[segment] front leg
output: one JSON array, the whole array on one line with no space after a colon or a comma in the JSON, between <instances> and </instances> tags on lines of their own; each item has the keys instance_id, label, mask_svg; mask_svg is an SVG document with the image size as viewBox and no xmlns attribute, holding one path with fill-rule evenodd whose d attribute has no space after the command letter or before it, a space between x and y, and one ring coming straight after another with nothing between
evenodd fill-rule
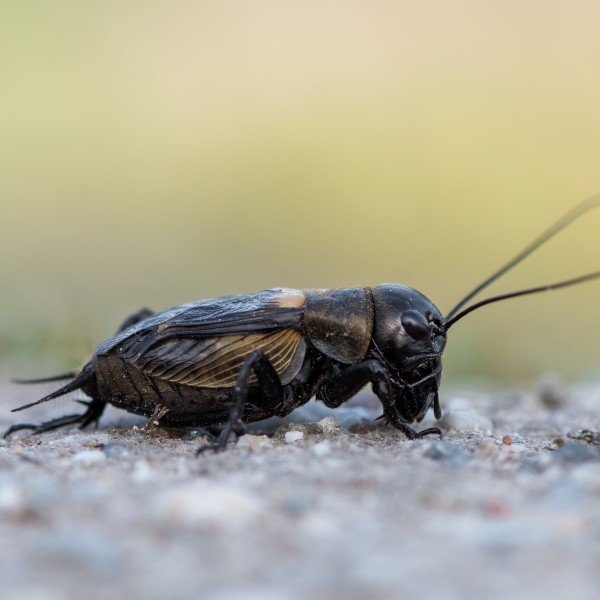
<instances>
[{"instance_id":1,"label":"front leg","mask_svg":"<svg viewBox=\"0 0 600 600\"><path fill-rule=\"evenodd\" d=\"M434 434L441 436L441 431L437 428L432 428L419 432L415 431L399 414L395 404L395 400L389 375L380 362L374 359L370 359L346 368L333 375L320 386L317 395L317 399L322 400L329 408L337 408L358 393L366 384L371 383L373 391L380 400L384 409L384 414L388 421L397 429L404 433L408 439L415 439Z\"/></svg>"}]
</instances>

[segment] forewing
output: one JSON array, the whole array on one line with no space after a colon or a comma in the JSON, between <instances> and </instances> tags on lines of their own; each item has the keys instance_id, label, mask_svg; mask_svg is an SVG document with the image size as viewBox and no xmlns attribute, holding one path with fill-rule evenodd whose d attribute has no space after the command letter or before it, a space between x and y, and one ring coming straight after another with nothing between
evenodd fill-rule
<instances>
[{"instance_id":1,"label":"forewing","mask_svg":"<svg viewBox=\"0 0 600 600\"><path fill-rule=\"evenodd\" d=\"M285 289L271 289L256 294L216 298L187 304L161 312L129 328L96 347L95 353L99 355L116 349L122 357L128 360L137 360L154 347L170 340L215 338L235 334L243 334L288 329L299 329L305 309L306 299L303 293L297 290Z\"/></svg>"},{"instance_id":2,"label":"forewing","mask_svg":"<svg viewBox=\"0 0 600 600\"><path fill-rule=\"evenodd\" d=\"M233 387L243 362L250 353L256 350L263 351L284 383L289 383L300 367L305 353L305 344L299 331L292 329L282 329L277 331L230 335L198 339L180 338L170 339L154 346L141 356L132 359L131 363L152 377L187 386L209 388L222 388ZM257 384L254 375L249 383Z\"/></svg>"}]
</instances>

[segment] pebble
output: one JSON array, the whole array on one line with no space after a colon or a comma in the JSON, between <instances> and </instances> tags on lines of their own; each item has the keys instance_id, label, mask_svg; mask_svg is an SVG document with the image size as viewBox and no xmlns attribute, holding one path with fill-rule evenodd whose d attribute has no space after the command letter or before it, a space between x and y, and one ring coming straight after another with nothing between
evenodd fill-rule
<instances>
[{"instance_id":1,"label":"pebble","mask_svg":"<svg viewBox=\"0 0 600 600\"><path fill-rule=\"evenodd\" d=\"M448 430L457 431L474 431L486 434L491 435L493 431L493 424L491 420L483 415L468 408L457 408L448 410L442 418L440 422L441 427Z\"/></svg>"},{"instance_id":2,"label":"pebble","mask_svg":"<svg viewBox=\"0 0 600 600\"><path fill-rule=\"evenodd\" d=\"M106 454L99 450L83 450L71 456L71 461L80 463L85 464L96 464L102 462L106 460Z\"/></svg>"},{"instance_id":3,"label":"pebble","mask_svg":"<svg viewBox=\"0 0 600 600\"><path fill-rule=\"evenodd\" d=\"M299 423L287 423L278 428L273 435L273 439L283 441L287 432L300 432L307 436L315 435L321 433L321 430L317 422L311 423Z\"/></svg>"},{"instance_id":4,"label":"pebble","mask_svg":"<svg viewBox=\"0 0 600 600\"><path fill-rule=\"evenodd\" d=\"M246 434L241 437L237 443L237 448L244 448L254 450L273 447L273 442L268 436L264 435L258 435Z\"/></svg>"},{"instance_id":5,"label":"pebble","mask_svg":"<svg viewBox=\"0 0 600 600\"><path fill-rule=\"evenodd\" d=\"M568 397L564 384L560 377L555 374L546 374L539 382L537 388L537 393L538 399L542 405L551 410L555 410L563 406L567 403Z\"/></svg>"},{"instance_id":6,"label":"pebble","mask_svg":"<svg viewBox=\"0 0 600 600\"><path fill-rule=\"evenodd\" d=\"M329 441L323 440L312 447L313 454L318 457L323 457L331 452L331 445Z\"/></svg>"},{"instance_id":7,"label":"pebble","mask_svg":"<svg viewBox=\"0 0 600 600\"><path fill-rule=\"evenodd\" d=\"M317 424L323 434L331 434L335 432L341 428L340 423L336 418L332 416L328 416L320 420Z\"/></svg>"},{"instance_id":8,"label":"pebble","mask_svg":"<svg viewBox=\"0 0 600 600\"><path fill-rule=\"evenodd\" d=\"M581 429L583 430L578 430L567 433L567 437L571 439L579 441L583 441L591 445L600 446L600 431L596 431Z\"/></svg>"},{"instance_id":9,"label":"pebble","mask_svg":"<svg viewBox=\"0 0 600 600\"><path fill-rule=\"evenodd\" d=\"M331 409L327 407L321 402L313 399L306 404L293 411L289 416L282 419L277 418L271 422L276 429L281 426L283 422L294 427L300 424L311 424L318 431L318 422L328 417L333 417L339 423L342 428L350 429L371 421L380 414L380 405L378 401L374 401L374 407L364 405L359 403L358 398L335 409ZM370 397L367 403L369 404L374 400Z\"/></svg>"},{"instance_id":10,"label":"pebble","mask_svg":"<svg viewBox=\"0 0 600 600\"><path fill-rule=\"evenodd\" d=\"M293 430L286 432L284 438L286 443L291 444L303 439L304 435L304 433L300 431L296 430Z\"/></svg>"}]
</instances>

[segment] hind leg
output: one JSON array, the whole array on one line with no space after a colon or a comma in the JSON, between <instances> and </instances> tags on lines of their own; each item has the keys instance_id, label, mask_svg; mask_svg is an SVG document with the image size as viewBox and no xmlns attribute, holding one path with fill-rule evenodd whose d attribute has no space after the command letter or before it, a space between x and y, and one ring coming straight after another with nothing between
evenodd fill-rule
<instances>
[{"instance_id":1,"label":"hind leg","mask_svg":"<svg viewBox=\"0 0 600 600\"><path fill-rule=\"evenodd\" d=\"M106 403L93 397L97 394L87 387L87 382L81 380L86 368L79 374L71 373L56 377L27 381L23 383L41 383L68 378L75 378L72 383L39 401L22 406L15 410L22 410L76 389L82 389L87 395L92 396L92 401L79 401L88 407L83 414L71 414L39 424L23 423L13 425L4 433L4 439L16 431L25 430L32 430L33 434L38 434L65 426L78 424L82 429L93 422L97 423L105 408ZM151 310L144 308L128 317L120 326L117 333L125 330L148 318L154 314Z\"/></svg>"},{"instance_id":2,"label":"hind leg","mask_svg":"<svg viewBox=\"0 0 600 600\"><path fill-rule=\"evenodd\" d=\"M28 408L77 389L81 389L87 394L92 397L92 401L78 401L88 407L83 414L71 414L39 424L22 423L11 426L4 434L5 438L17 431L24 430L32 430L33 434L38 434L65 426L78 424L82 430L92 422L97 423L105 408L106 403L95 398L95 386L88 387L89 380L93 378L93 372L88 373L88 378L82 376L91 368L88 363L79 375L72 373L63 376L40 380L31 381L31 383L39 383L59 379L75 377L72 383L40 400L20 407L12 412ZM120 326L118 333L140 322L154 314L150 309L145 308L128 317Z\"/></svg>"},{"instance_id":3,"label":"hind leg","mask_svg":"<svg viewBox=\"0 0 600 600\"><path fill-rule=\"evenodd\" d=\"M26 423L16 424L10 427L5 433L3 437L6 438L16 431L25 430L31 430L33 434L39 434L65 426L78 424L81 430L92 423L97 423L105 408L106 403L99 400L94 399L88 402L86 401L78 401L88 407L84 413L68 415L38 424L30 424Z\"/></svg>"}]
</instances>

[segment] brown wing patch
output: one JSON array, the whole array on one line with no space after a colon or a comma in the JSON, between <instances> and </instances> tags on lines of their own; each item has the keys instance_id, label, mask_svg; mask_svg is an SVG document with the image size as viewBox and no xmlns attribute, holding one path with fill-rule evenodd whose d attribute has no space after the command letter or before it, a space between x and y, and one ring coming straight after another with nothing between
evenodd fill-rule
<instances>
[{"instance_id":1,"label":"brown wing patch","mask_svg":"<svg viewBox=\"0 0 600 600\"><path fill-rule=\"evenodd\" d=\"M282 308L303 308L306 304L306 296L301 291L284 288L279 290L275 295L275 303Z\"/></svg>"},{"instance_id":2,"label":"brown wing patch","mask_svg":"<svg viewBox=\"0 0 600 600\"><path fill-rule=\"evenodd\" d=\"M305 344L299 331L292 329L283 329L278 331L240 334L200 339L170 339L152 348L149 352L133 360L134 364L150 376L180 384L196 387L213 388L233 387L240 369L246 357L255 350L262 350L269 359L284 383L288 383L299 370L305 350ZM258 383L254 375L250 380L251 386Z\"/></svg>"}]
</instances>

